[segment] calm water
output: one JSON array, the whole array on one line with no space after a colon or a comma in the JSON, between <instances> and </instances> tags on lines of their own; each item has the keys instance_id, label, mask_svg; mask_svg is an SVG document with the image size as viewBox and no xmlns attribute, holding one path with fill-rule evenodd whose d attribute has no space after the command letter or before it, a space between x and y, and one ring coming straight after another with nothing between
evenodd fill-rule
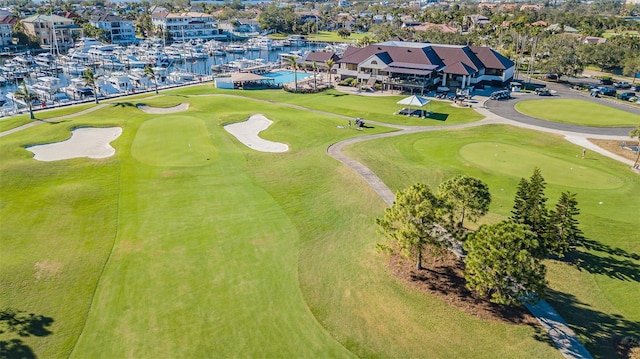
<instances>
[{"instance_id":1,"label":"calm water","mask_svg":"<svg viewBox=\"0 0 640 359\"><path fill-rule=\"evenodd\" d=\"M267 50L253 51L247 51L243 54L226 54L226 56L213 56L205 60L180 61L173 64L169 67L169 72L176 70L186 71L202 75L213 75L211 69L212 65L219 65L228 63L235 60L246 59L253 60L261 58L266 62L279 62L280 58L279 54L298 50L305 51L309 51L322 49L327 44L313 44L309 43L303 47L285 47L279 50L265 51ZM6 86L0 87L0 93L5 93L14 91L17 84L8 83ZM61 84L66 85L70 83L70 79L68 75L62 74L57 75L61 80ZM276 83L293 82L293 74L291 74L290 80L277 78ZM299 71L298 76L299 80L310 75L302 76L305 74ZM27 84L31 84L34 80L26 77ZM0 63L4 63L8 58L2 58ZM103 70L99 69L98 74Z\"/></svg>"}]
</instances>

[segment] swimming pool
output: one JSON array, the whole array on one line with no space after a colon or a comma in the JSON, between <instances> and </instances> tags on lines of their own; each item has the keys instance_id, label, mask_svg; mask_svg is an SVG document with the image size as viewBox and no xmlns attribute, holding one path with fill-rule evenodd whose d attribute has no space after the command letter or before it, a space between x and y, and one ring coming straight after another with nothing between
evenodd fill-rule
<instances>
[{"instance_id":1,"label":"swimming pool","mask_svg":"<svg viewBox=\"0 0 640 359\"><path fill-rule=\"evenodd\" d=\"M272 72L262 75L262 76L274 79L276 84L282 84L292 82L294 82L294 72L290 71L275 71L277 72ZM297 80L300 81L305 78L312 76L312 74L299 71L297 73Z\"/></svg>"}]
</instances>

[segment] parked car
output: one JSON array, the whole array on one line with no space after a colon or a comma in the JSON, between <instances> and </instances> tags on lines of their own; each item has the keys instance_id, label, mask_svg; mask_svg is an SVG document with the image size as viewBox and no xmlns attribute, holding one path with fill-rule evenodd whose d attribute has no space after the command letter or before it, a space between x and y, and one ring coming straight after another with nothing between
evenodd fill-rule
<instances>
[{"instance_id":1,"label":"parked car","mask_svg":"<svg viewBox=\"0 0 640 359\"><path fill-rule=\"evenodd\" d=\"M607 87L602 86L602 87L597 88L597 91L601 94L607 96L616 96L617 92L615 88Z\"/></svg>"},{"instance_id":2,"label":"parked car","mask_svg":"<svg viewBox=\"0 0 640 359\"><path fill-rule=\"evenodd\" d=\"M606 78L602 79L600 79L600 84L603 85L612 85L613 83L614 82L610 79Z\"/></svg>"},{"instance_id":3,"label":"parked car","mask_svg":"<svg viewBox=\"0 0 640 359\"><path fill-rule=\"evenodd\" d=\"M633 91L640 92L640 85L637 85L633 87L630 89Z\"/></svg>"},{"instance_id":4,"label":"parked car","mask_svg":"<svg viewBox=\"0 0 640 359\"><path fill-rule=\"evenodd\" d=\"M554 81L558 80L558 76L557 74L553 74L549 73L544 75L541 77L545 80L554 80Z\"/></svg>"},{"instance_id":5,"label":"parked car","mask_svg":"<svg viewBox=\"0 0 640 359\"><path fill-rule=\"evenodd\" d=\"M546 88L539 88L535 90L535 93L539 96L552 96L552 93Z\"/></svg>"},{"instance_id":6,"label":"parked car","mask_svg":"<svg viewBox=\"0 0 640 359\"><path fill-rule=\"evenodd\" d=\"M491 94L490 99L495 100L511 99L510 91L508 90L498 90L500 91L496 91Z\"/></svg>"},{"instance_id":7,"label":"parked car","mask_svg":"<svg viewBox=\"0 0 640 359\"><path fill-rule=\"evenodd\" d=\"M633 98L637 96L636 95L634 92L624 92L620 94L619 93L618 98L625 101L629 101Z\"/></svg>"},{"instance_id":8,"label":"parked car","mask_svg":"<svg viewBox=\"0 0 640 359\"><path fill-rule=\"evenodd\" d=\"M631 88L631 84L625 81L620 81L613 83L614 87L622 89L627 89Z\"/></svg>"}]
</instances>

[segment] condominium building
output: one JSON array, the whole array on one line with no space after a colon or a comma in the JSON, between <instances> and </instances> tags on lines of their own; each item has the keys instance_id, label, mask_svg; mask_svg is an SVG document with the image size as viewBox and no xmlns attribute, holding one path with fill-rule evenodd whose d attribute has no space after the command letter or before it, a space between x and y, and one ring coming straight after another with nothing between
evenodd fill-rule
<instances>
[{"instance_id":1,"label":"condominium building","mask_svg":"<svg viewBox=\"0 0 640 359\"><path fill-rule=\"evenodd\" d=\"M11 16L0 16L0 46L5 47L13 45L13 37L12 32L16 22L15 18Z\"/></svg>"},{"instance_id":2,"label":"condominium building","mask_svg":"<svg viewBox=\"0 0 640 359\"><path fill-rule=\"evenodd\" d=\"M152 15L152 24L166 32L171 40L176 41L188 41L198 39L206 40L217 39L223 39L227 36L222 34L218 25L218 21L214 19L212 15L196 12L171 13L161 12Z\"/></svg>"},{"instance_id":3,"label":"condominium building","mask_svg":"<svg viewBox=\"0 0 640 359\"><path fill-rule=\"evenodd\" d=\"M119 44L126 45L134 43L136 40L135 29L132 21L113 14L106 14L95 17L90 20L90 24L107 32L110 42L114 44Z\"/></svg>"},{"instance_id":4,"label":"condominium building","mask_svg":"<svg viewBox=\"0 0 640 359\"><path fill-rule=\"evenodd\" d=\"M58 51L63 51L73 46L73 39L82 35L82 28L74 23L74 21L57 15L48 15L38 14L22 20L25 30L28 34L36 37L40 42L42 48L47 49L53 48Z\"/></svg>"}]
</instances>

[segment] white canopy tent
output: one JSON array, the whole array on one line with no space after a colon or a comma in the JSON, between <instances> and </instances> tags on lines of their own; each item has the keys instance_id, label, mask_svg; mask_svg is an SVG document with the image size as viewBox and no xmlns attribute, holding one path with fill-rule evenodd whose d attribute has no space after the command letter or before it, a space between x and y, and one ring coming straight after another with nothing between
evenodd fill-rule
<instances>
[{"instance_id":1,"label":"white canopy tent","mask_svg":"<svg viewBox=\"0 0 640 359\"><path fill-rule=\"evenodd\" d=\"M433 112L430 111L425 111L421 109L413 110L412 107L416 107L421 108L426 105L430 103L431 101L427 99L417 95L412 95L397 102L398 105L403 105L409 108L404 108L399 112L404 115L411 116L416 115L420 117L426 117Z\"/></svg>"}]
</instances>

